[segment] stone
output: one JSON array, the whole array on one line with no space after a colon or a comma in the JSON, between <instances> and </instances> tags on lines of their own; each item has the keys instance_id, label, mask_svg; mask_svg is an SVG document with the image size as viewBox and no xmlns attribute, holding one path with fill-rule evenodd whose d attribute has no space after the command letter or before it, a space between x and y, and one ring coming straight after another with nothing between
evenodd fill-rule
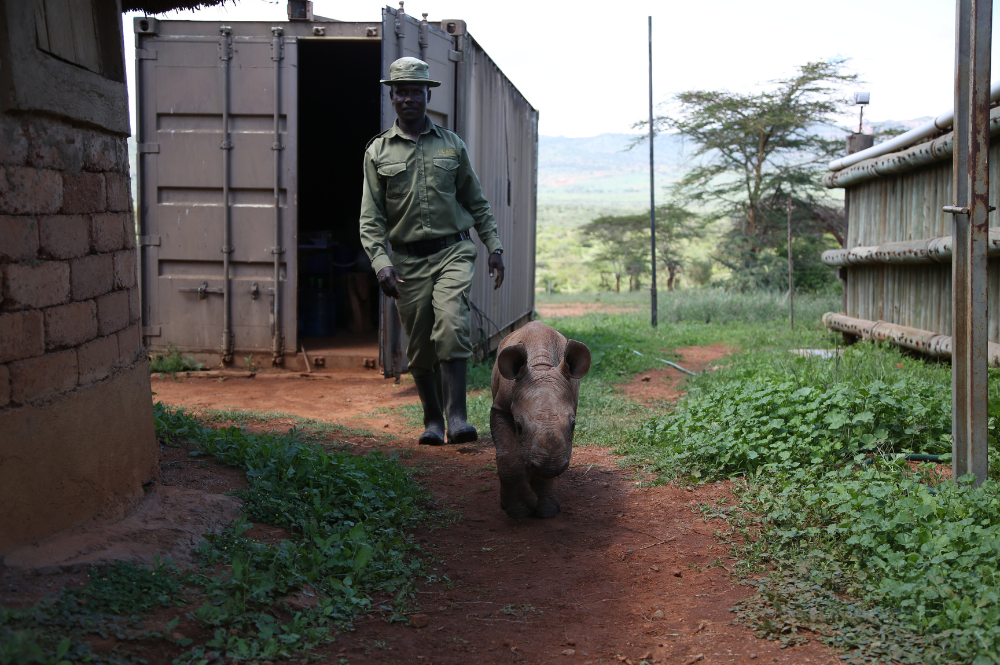
<instances>
[{"instance_id":1,"label":"stone","mask_svg":"<svg viewBox=\"0 0 1000 665\"><path fill-rule=\"evenodd\" d=\"M98 334L97 308L94 300L83 301L44 309L45 341L45 347L49 350L66 347L76 346L95 338Z\"/></svg>"},{"instance_id":2,"label":"stone","mask_svg":"<svg viewBox=\"0 0 1000 665\"><path fill-rule=\"evenodd\" d=\"M129 310L129 295L127 291L115 291L97 298L98 334L102 336L116 332L126 327L130 323Z\"/></svg>"},{"instance_id":3,"label":"stone","mask_svg":"<svg viewBox=\"0 0 1000 665\"><path fill-rule=\"evenodd\" d=\"M109 211L123 212L131 210L131 182L127 175L115 174L109 173L105 175L107 203L105 208Z\"/></svg>"},{"instance_id":4,"label":"stone","mask_svg":"<svg viewBox=\"0 0 1000 665\"><path fill-rule=\"evenodd\" d=\"M38 356L44 354L44 319L41 310L0 314L0 362L5 362Z\"/></svg>"},{"instance_id":5,"label":"stone","mask_svg":"<svg viewBox=\"0 0 1000 665\"><path fill-rule=\"evenodd\" d=\"M112 290L114 281L113 256L109 254L102 255L90 255L69 261L71 273L71 292L72 300L77 301L86 300L105 294Z\"/></svg>"},{"instance_id":6,"label":"stone","mask_svg":"<svg viewBox=\"0 0 1000 665\"><path fill-rule=\"evenodd\" d=\"M136 286L137 282L136 259L136 252L133 248L116 252L113 256L114 270L114 287L117 289L127 289Z\"/></svg>"},{"instance_id":7,"label":"stone","mask_svg":"<svg viewBox=\"0 0 1000 665\"><path fill-rule=\"evenodd\" d=\"M63 175L62 209L63 213L99 213L106 211L106 191L104 175L99 173L85 173L67 174Z\"/></svg>"},{"instance_id":8,"label":"stone","mask_svg":"<svg viewBox=\"0 0 1000 665\"><path fill-rule=\"evenodd\" d=\"M17 262L36 258L39 248L39 238L38 225L35 219L28 217L0 216L0 261Z\"/></svg>"},{"instance_id":9,"label":"stone","mask_svg":"<svg viewBox=\"0 0 1000 665\"><path fill-rule=\"evenodd\" d=\"M50 214L58 212L63 204L63 178L61 173L49 170L43 170L27 167L0 167L0 214Z\"/></svg>"},{"instance_id":10,"label":"stone","mask_svg":"<svg viewBox=\"0 0 1000 665\"><path fill-rule=\"evenodd\" d=\"M10 401L11 394L10 375L9 368L5 365L0 365L0 407L6 406Z\"/></svg>"},{"instance_id":11,"label":"stone","mask_svg":"<svg viewBox=\"0 0 1000 665\"><path fill-rule=\"evenodd\" d=\"M663 619L665 616L664 612L661 610L656 610L652 615L654 619Z\"/></svg>"},{"instance_id":12,"label":"stone","mask_svg":"<svg viewBox=\"0 0 1000 665\"><path fill-rule=\"evenodd\" d=\"M566 649L561 652L563 656L573 656L577 653L575 649Z\"/></svg>"},{"instance_id":13,"label":"stone","mask_svg":"<svg viewBox=\"0 0 1000 665\"><path fill-rule=\"evenodd\" d=\"M118 339L116 335L111 335L95 339L78 348L79 364L79 381L81 385L98 381L107 377L119 360L119 354Z\"/></svg>"},{"instance_id":14,"label":"stone","mask_svg":"<svg viewBox=\"0 0 1000 665\"><path fill-rule=\"evenodd\" d=\"M58 261L47 261L6 265L4 274L3 295L5 309L20 308L43 308L68 302L70 294L70 268L67 263Z\"/></svg>"},{"instance_id":15,"label":"stone","mask_svg":"<svg viewBox=\"0 0 1000 665\"><path fill-rule=\"evenodd\" d=\"M93 215L91 231L93 246L94 250L101 253L118 251L124 247L124 226L122 213L102 213Z\"/></svg>"},{"instance_id":16,"label":"stone","mask_svg":"<svg viewBox=\"0 0 1000 665\"><path fill-rule=\"evenodd\" d=\"M10 363L9 367L12 387L11 401L20 404L55 395L75 388L78 380L78 371L77 350L71 349Z\"/></svg>"},{"instance_id":17,"label":"stone","mask_svg":"<svg viewBox=\"0 0 1000 665\"><path fill-rule=\"evenodd\" d=\"M42 216L38 222L41 250L46 257L56 259L69 259L81 257L89 253L90 249L90 227L91 223L87 216L81 215Z\"/></svg>"},{"instance_id":18,"label":"stone","mask_svg":"<svg viewBox=\"0 0 1000 665\"><path fill-rule=\"evenodd\" d=\"M424 614L412 614L410 618L411 625L416 628L422 628L427 627L429 623L429 619L428 615Z\"/></svg>"}]
</instances>

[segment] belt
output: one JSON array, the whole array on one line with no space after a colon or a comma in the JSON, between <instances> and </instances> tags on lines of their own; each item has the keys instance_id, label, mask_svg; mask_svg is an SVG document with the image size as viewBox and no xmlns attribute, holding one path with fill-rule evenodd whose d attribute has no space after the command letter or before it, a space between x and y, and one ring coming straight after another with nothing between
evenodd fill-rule
<instances>
[{"instance_id":1,"label":"belt","mask_svg":"<svg viewBox=\"0 0 1000 665\"><path fill-rule=\"evenodd\" d=\"M425 257L436 253L450 246L466 240L472 240L467 230L460 233L439 238L406 244L401 247L406 254L417 257Z\"/></svg>"}]
</instances>

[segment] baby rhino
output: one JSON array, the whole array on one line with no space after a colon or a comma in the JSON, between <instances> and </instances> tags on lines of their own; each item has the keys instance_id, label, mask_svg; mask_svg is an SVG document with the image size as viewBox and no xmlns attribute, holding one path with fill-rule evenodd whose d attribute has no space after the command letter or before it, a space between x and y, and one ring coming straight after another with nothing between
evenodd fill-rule
<instances>
[{"instance_id":1,"label":"baby rhino","mask_svg":"<svg viewBox=\"0 0 1000 665\"><path fill-rule=\"evenodd\" d=\"M552 490L553 479L565 471L570 462L581 378L588 372L591 362L590 350L582 343L567 339L549 326L537 321L528 324L506 337L501 343L492 376L493 405L491 411L491 430L496 446L497 468L501 486L501 508L512 518L532 516L543 518L554 517L561 507Z\"/></svg>"}]
</instances>

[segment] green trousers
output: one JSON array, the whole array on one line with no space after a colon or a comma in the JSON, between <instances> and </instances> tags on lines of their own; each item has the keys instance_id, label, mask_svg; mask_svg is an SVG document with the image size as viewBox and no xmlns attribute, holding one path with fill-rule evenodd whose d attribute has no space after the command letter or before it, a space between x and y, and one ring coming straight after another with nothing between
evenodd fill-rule
<instances>
[{"instance_id":1,"label":"green trousers","mask_svg":"<svg viewBox=\"0 0 1000 665\"><path fill-rule=\"evenodd\" d=\"M464 240L427 257L417 257L393 250L391 261L404 283L398 285L401 295L396 304L408 339L407 352L410 372L415 376L437 372L441 361L467 359L472 356L470 306L469 299L477 254L477 248L471 240Z\"/></svg>"}]
</instances>

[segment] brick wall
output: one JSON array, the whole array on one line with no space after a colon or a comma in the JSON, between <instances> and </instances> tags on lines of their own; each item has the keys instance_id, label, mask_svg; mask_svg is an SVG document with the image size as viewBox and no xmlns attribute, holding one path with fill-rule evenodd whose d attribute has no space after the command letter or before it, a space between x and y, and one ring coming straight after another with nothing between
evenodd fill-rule
<instances>
[{"instance_id":1,"label":"brick wall","mask_svg":"<svg viewBox=\"0 0 1000 665\"><path fill-rule=\"evenodd\" d=\"M101 380L141 358L135 239L126 138L75 126L55 118L0 115L0 412L60 394Z\"/></svg>"}]
</instances>

